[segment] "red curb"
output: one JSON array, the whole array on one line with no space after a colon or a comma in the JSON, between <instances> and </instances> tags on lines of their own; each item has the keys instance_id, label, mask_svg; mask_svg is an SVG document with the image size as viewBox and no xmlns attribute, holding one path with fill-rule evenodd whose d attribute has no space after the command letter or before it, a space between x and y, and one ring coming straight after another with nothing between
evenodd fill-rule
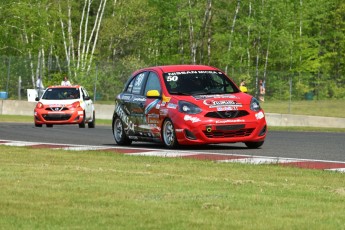
<instances>
[{"instance_id":1,"label":"red curb","mask_svg":"<svg viewBox=\"0 0 345 230\"><path fill-rule=\"evenodd\" d=\"M293 162L283 163L279 163L279 165L286 166L292 166L300 168L315 169L330 169L341 168L345 168L345 163L340 163L326 162L322 162L305 161L301 162Z\"/></svg>"},{"instance_id":2,"label":"red curb","mask_svg":"<svg viewBox=\"0 0 345 230\"><path fill-rule=\"evenodd\" d=\"M229 156L225 155L207 154L196 154L194 155L182 156L182 158L189 158L201 160L216 160L214 161L222 160L226 160L241 159L248 158L250 157L240 156Z\"/></svg>"},{"instance_id":3,"label":"red curb","mask_svg":"<svg viewBox=\"0 0 345 230\"><path fill-rule=\"evenodd\" d=\"M36 144L38 145L27 146L30 148L62 148L71 147L68 145L61 145L45 144Z\"/></svg>"},{"instance_id":4,"label":"red curb","mask_svg":"<svg viewBox=\"0 0 345 230\"><path fill-rule=\"evenodd\" d=\"M115 152L123 154L135 153L146 152L150 152L153 150L143 150L135 149L115 148L110 148L108 149L101 149L99 150L106 151Z\"/></svg>"}]
</instances>

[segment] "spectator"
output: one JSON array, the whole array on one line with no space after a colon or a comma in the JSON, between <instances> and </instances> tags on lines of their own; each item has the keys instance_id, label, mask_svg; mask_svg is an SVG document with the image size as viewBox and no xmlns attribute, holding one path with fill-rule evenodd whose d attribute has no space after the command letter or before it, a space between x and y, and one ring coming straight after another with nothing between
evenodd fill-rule
<instances>
[{"instance_id":1,"label":"spectator","mask_svg":"<svg viewBox=\"0 0 345 230\"><path fill-rule=\"evenodd\" d=\"M61 83L62 86L71 86L71 84L67 77L68 76L65 76L63 81Z\"/></svg>"},{"instance_id":2,"label":"spectator","mask_svg":"<svg viewBox=\"0 0 345 230\"><path fill-rule=\"evenodd\" d=\"M38 76L36 83L36 87L37 93L38 98L39 98L41 97L43 93L44 87L41 77L42 76Z\"/></svg>"},{"instance_id":3,"label":"spectator","mask_svg":"<svg viewBox=\"0 0 345 230\"><path fill-rule=\"evenodd\" d=\"M240 84L240 90L245 93L249 92L248 91L246 85L245 80L242 80Z\"/></svg>"},{"instance_id":4,"label":"spectator","mask_svg":"<svg viewBox=\"0 0 345 230\"><path fill-rule=\"evenodd\" d=\"M265 84L263 80L259 80L259 100L263 102L264 102L265 90Z\"/></svg>"}]
</instances>

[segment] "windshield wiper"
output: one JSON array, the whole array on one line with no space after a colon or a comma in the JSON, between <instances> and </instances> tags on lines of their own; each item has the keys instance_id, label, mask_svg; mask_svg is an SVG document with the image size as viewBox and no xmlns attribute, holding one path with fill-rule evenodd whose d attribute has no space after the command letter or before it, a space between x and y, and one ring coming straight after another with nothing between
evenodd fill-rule
<instances>
[{"instance_id":1,"label":"windshield wiper","mask_svg":"<svg viewBox=\"0 0 345 230\"><path fill-rule=\"evenodd\" d=\"M185 95L190 96L191 94L190 93L180 92L173 91L171 92L170 93L170 94L179 95Z\"/></svg>"}]
</instances>

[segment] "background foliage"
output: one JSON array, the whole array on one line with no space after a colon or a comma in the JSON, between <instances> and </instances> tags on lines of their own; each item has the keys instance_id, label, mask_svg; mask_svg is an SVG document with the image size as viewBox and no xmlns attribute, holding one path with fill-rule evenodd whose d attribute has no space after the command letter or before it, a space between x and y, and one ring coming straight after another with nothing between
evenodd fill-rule
<instances>
[{"instance_id":1,"label":"background foliage","mask_svg":"<svg viewBox=\"0 0 345 230\"><path fill-rule=\"evenodd\" d=\"M0 28L0 91L7 91L10 97L17 97L20 91L24 91L28 88L34 88L37 77L41 74L45 85L58 84L64 75L68 75L73 83L85 85L89 90L103 100L113 99L115 94L121 90L123 83L131 72L140 67L168 64L204 64L216 66L224 71L238 83L242 79L246 79L251 93L257 95L258 79L265 79L268 99L304 99L311 95L318 99L335 98L345 98L344 84L345 80L345 3L341 0L301 0L285 1L267 0L263 1L253 0L244 1L238 0L104 0L21 0L17 1L0 1L0 18L3 23Z\"/></svg>"}]
</instances>

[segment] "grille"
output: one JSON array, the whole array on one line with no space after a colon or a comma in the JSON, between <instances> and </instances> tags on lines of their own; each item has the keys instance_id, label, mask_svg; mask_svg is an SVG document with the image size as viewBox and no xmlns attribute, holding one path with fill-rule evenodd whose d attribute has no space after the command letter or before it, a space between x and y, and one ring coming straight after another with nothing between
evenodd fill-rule
<instances>
[{"instance_id":1,"label":"grille","mask_svg":"<svg viewBox=\"0 0 345 230\"><path fill-rule=\"evenodd\" d=\"M210 132L204 131L203 131L207 138L227 138L244 137L249 136L253 132L254 128L246 128L248 129L242 128L244 129L234 130L214 130Z\"/></svg>"},{"instance_id":2,"label":"grille","mask_svg":"<svg viewBox=\"0 0 345 230\"><path fill-rule=\"evenodd\" d=\"M48 115L43 115L43 118L47 121L61 121L68 120L72 117L71 116L70 114L46 114Z\"/></svg>"},{"instance_id":3,"label":"grille","mask_svg":"<svg viewBox=\"0 0 345 230\"><path fill-rule=\"evenodd\" d=\"M48 107L50 108L46 108L45 110L50 111L65 111L69 109L65 107L61 108L63 107Z\"/></svg>"},{"instance_id":4,"label":"grille","mask_svg":"<svg viewBox=\"0 0 345 230\"><path fill-rule=\"evenodd\" d=\"M225 119L232 118L236 118L245 116L249 114L247 111L243 110L238 110L234 111L218 111L210 112L205 115L205 117L216 118L221 118Z\"/></svg>"}]
</instances>

